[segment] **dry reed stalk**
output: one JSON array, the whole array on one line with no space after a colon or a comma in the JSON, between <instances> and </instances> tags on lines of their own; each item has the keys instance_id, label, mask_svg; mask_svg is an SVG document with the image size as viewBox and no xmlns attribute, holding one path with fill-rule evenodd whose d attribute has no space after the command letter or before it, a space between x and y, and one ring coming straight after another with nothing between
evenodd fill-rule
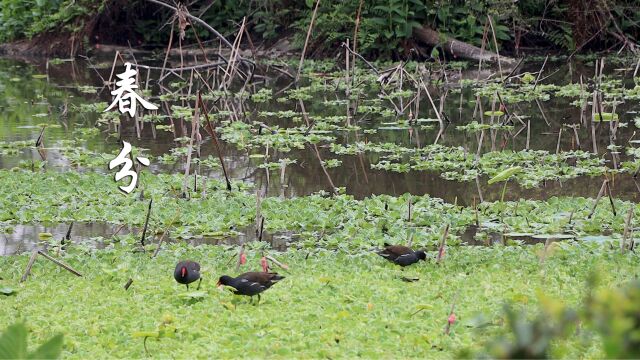
<instances>
[{"instance_id":1,"label":"dry reed stalk","mask_svg":"<svg viewBox=\"0 0 640 360\"><path fill-rule=\"evenodd\" d=\"M299 81L306 52L308 44L311 34L316 17L317 11L321 0L317 0L314 9L310 23L307 32L306 36L305 41L301 55L300 60L295 79L295 83Z\"/></svg>"}]
</instances>

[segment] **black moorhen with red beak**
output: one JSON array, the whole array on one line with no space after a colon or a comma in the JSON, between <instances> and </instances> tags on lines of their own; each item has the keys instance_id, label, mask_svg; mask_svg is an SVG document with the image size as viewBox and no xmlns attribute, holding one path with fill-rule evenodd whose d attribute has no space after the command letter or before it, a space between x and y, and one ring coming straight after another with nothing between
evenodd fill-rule
<instances>
[{"instance_id":1,"label":"black moorhen with red beak","mask_svg":"<svg viewBox=\"0 0 640 360\"><path fill-rule=\"evenodd\" d=\"M284 276L278 275L277 273L261 272L246 272L235 278L225 275L221 276L217 284L219 286L224 285L234 287L234 294L241 295L250 296L252 302L254 294L258 296L258 304L260 301L260 293L264 291L280 280L284 279Z\"/></svg>"},{"instance_id":2,"label":"black moorhen with red beak","mask_svg":"<svg viewBox=\"0 0 640 360\"><path fill-rule=\"evenodd\" d=\"M176 266L174 272L174 277L177 282L181 284L185 284L188 291L189 287L189 284L197 280L200 280L197 287L198 291L202 280L200 276L200 264L196 262L192 261L180 261Z\"/></svg>"},{"instance_id":3,"label":"black moorhen with red beak","mask_svg":"<svg viewBox=\"0 0 640 360\"><path fill-rule=\"evenodd\" d=\"M426 254L424 250L413 251L411 248L405 246L397 245L390 245L385 243L385 248L377 253L379 255L392 262L403 267L408 266L417 262L420 260L426 260Z\"/></svg>"}]
</instances>

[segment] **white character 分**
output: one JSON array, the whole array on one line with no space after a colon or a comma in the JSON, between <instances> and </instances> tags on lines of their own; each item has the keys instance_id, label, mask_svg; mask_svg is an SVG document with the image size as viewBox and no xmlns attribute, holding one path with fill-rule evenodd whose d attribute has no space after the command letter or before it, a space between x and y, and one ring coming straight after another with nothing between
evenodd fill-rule
<instances>
[{"instance_id":1,"label":"white character \u5206","mask_svg":"<svg viewBox=\"0 0 640 360\"><path fill-rule=\"evenodd\" d=\"M135 188L137 181L137 175L136 171L131 170L133 163L129 156L132 148L129 142L123 141L123 148L116 158L109 162L109 169L111 170L116 167L121 166L123 167L115 174L115 181L118 181L125 177L129 176L132 178L131 183L127 186L119 186L120 190L128 194ZM148 158L142 157L136 157L136 160L145 166L149 166L150 162Z\"/></svg>"}]
</instances>

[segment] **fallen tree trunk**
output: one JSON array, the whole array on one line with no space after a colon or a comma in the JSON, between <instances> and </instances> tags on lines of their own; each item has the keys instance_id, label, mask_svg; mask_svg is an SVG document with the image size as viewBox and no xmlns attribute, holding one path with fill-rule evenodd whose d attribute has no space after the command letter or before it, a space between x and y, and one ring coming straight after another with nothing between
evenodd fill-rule
<instances>
[{"instance_id":1,"label":"fallen tree trunk","mask_svg":"<svg viewBox=\"0 0 640 360\"><path fill-rule=\"evenodd\" d=\"M415 38L429 45L434 46L439 45L448 54L456 58L470 59L480 61L497 62L498 58L497 54L482 49L470 44L453 39L425 26L413 29L413 34ZM504 56L499 56L500 62L510 64L515 63L515 59Z\"/></svg>"}]
</instances>

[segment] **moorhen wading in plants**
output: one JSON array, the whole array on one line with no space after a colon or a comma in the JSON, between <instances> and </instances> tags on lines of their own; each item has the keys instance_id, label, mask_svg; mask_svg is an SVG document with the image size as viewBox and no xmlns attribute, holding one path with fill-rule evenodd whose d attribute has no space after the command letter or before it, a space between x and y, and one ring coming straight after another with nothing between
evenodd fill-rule
<instances>
[{"instance_id":1,"label":"moorhen wading in plants","mask_svg":"<svg viewBox=\"0 0 640 360\"><path fill-rule=\"evenodd\" d=\"M176 266L174 272L174 277L177 282L181 284L185 284L188 291L189 287L189 284L197 280L200 280L197 287L198 291L202 280L200 276L200 264L196 262L187 260L188 261L180 261Z\"/></svg>"},{"instance_id":2,"label":"moorhen wading in plants","mask_svg":"<svg viewBox=\"0 0 640 360\"><path fill-rule=\"evenodd\" d=\"M390 245L385 242L385 248L377 253L379 255L392 262L403 267L408 266L417 262L420 260L426 260L426 254L424 250L413 251L411 248L405 246L397 245Z\"/></svg>"},{"instance_id":3,"label":"moorhen wading in plants","mask_svg":"<svg viewBox=\"0 0 640 360\"><path fill-rule=\"evenodd\" d=\"M233 287L235 289L234 294L241 295L250 296L252 300L254 295L258 295L258 304L260 301L260 293L264 291L280 280L284 279L284 276L278 275L277 273L261 272L246 272L235 278L225 275L220 277L217 285L219 286L224 285Z\"/></svg>"}]
</instances>

